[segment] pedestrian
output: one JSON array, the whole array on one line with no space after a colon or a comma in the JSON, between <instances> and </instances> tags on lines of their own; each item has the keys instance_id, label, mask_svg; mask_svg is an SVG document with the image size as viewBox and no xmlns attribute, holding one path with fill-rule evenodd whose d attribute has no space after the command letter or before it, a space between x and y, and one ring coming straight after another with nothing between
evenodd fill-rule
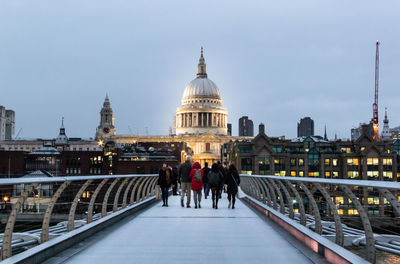
<instances>
[{"instance_id":1,"label":"pedestrian","mask_svg":"<svg viewBox=\"0 0 400 264\"><path fill-rule=\"evenodd\" d=\"M163 165L159 172L158 183L161 189L161 192L163 203L162 207L163 206L169 207L168 206L168 194L171 183L172 172L171 170L166 163L163 163Z\"/></svg>"},{"instance_id":2,"label":"pedestrian","mask_svg":"<svg viewBox=\"0 0 400 264\"><path fill-rule=\"evenodd\" d=\"M225 179L226 175L226 168L224 168L224 167L221 162L222 161L218 161L217 163L218 167L218 169L221 173L223 175L223 179ZM220 200L222 197L223 187L223 183L220 188L219 197Z\"/></svg>"},{"instance_id":3,"label":"pedestrian","mask_svg":"<svg viewBox=\"0 0 400 264\"><path fill-rule=\"evenodd\" d=\"M195 207L195 209L200 208L201 208L201 203L202 191L203 185L202 187L203 181L204 173L199 162L195 162L193 165L193 168L190 173L189 177L191 180L191 188L193 192Z\"/></svg>"},{"instance_id":4,"label":"pedestrian","mask_svg":"<svg viewBox=\"0 0 400 264\"><path fill-rule=\"evenodd\" d=\"M177 191L178 177L178 169L175 165L172 169L172 191L174 196L178 195Z\"/></svg>"},{"instance_id":5,"label":"pedestrian","mask_svg":"<svg viewBox=\"0 0 400 264\"><path fill-rule=\"evenodd\" d=\"M233 209L235 209L235 204L236 196L238 191L238 187L240 184L240 178L237 170L235 166L233 165L234 164L230 165L225 179L225 183L227 186L228 199L229 203L228 208L230 208L232 204L232 210Z\"/></svg>"},{"instance_id":6,"label":"pedestrian","mask_svg":"<svg viewBox=\"0 0 400 264\"><path fill-rule=\"evenodd\" d=\"M208 164L209 163L205 162L205 165L203 169L203 175L204 173L203 182L204 193L204 197L206 200L209 195L209 190L208 177L207 177L210 170L209 166L208 168Z\"/></svg>"},{"instance_id":7,"label":"pedestrian","mask_svg":"<svg viewBox=\"0 0 400 264\"><path fill-rule=\"evenodd\" d=\"M191 158L192 157L188 155L185 162L184 163L180 165L178 172L178 176L181 183L181 206L184 207L184 201L185 193L187 196L187 208L190 208L191 190L191 180L189 177L189 175L192 169Z\"/></svg>"},{"instance_id":8,"label":"pedestrian","mask_svg":"<svg viewBox=\"0 0 400 264\"><path fill-rule=\"evenodd\" d=\"M220 196L221 186L223 186L224 179L223 176L218 167L218 164L214 163L212 166L210 171L207 176L208 180L208 183L211 190L212 196L212 200L213 208L218 209L218 201Z\"/></svg>"}]
</instances>

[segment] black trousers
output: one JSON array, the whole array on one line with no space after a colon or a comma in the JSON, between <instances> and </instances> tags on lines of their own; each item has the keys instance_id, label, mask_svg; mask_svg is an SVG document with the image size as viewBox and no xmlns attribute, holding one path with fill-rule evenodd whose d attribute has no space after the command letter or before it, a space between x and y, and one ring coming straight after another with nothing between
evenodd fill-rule
<instances>
[{"instance_id":1,"label":"black trousers","mask_svg":"<svg viewBox=\"0 0 400 264\"><path fill-rule=\"evenodd\" d=\"M161 190L162 199L164 204L168 204L168 194L169 188L167 187L162 187Z\"/></svg>"},{"instance_id":2,"label":"black trousers","mask_svg":"<svg viewBox=\"0 0 400 264\"><path fill-rule=\"evenodd\" d=\"M212 199L214 205L215 202L215 205L218 205L218 201L220 194L220 187L212 187L211 189L212 195Z\"/></svg>"},{"instance_id":3,"label":"black trousers","mask_svg":"<svg viewBox=\"0 0 400 264\"><path fill-rule=\"evenodd\" d=\"M237 192L233 193L229 193L228 191L228 201L231 202L232 202L232 206L233 206L235 205L236 197Z\"/></svg>"}]
</instances>

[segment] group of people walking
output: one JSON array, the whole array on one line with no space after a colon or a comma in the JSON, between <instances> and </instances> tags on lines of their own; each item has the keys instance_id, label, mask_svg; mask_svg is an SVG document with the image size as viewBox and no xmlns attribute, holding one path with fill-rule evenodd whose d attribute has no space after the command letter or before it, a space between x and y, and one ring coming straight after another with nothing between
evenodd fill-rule
<instances>
[{"instance_id":1,"label":"group of people walking","mask_svg":"<svg viewBox=\"0 0 400 264\"><path fill-rule=\"evenodd\" d=\"M190 209L191 197L191 190L193 193L193 198L196 209L201 207L202 193L204 189L204 197L206 200L211 189L212 206L214 209L218 209L218 201L221 197L224 186L228 196L229 203L228 208L235 208L236 195L240 184L240 178L237 170L234 165L230 165L228 169L224 168L220 162L212 164L211 169L209 168L207 163L205 163L205 167L201 168L200 162L195 162L192 166L192 159L188 155L186 161L177 168L170 169L165 162L159 173L158 184L161 190L161 195L163 202L163 206L168 206L168 196L169 188L173 185L173 195L177 195L177 186L179 181L181 188L181 206L185 207L184 199L186 195L186 207Z\"/></svg>"}]
</instances>

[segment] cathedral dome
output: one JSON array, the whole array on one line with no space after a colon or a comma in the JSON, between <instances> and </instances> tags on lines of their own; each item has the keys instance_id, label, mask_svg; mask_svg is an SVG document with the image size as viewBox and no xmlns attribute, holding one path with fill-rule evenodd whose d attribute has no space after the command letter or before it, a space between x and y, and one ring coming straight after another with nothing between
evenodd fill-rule
<instances>
[{"instance_id":1,"label":"cathedral dome","mask_svg":"<svg viewBox=\"0 0 400 264\"><path fill-rule=\"evenodd\" d=\"M192 99L199 98L206 98L221 99L219 90L217 86L214 82L207 78L203 78L199 77L190 82L185 88L182 100Z\"/></svg>"}]
</instances>

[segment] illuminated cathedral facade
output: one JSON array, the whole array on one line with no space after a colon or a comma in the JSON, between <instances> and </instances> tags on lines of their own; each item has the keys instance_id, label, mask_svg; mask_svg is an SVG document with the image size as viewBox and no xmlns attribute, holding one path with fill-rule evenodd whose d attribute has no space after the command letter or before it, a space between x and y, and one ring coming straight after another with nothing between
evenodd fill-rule
<instances>
[{"instance_id":1,"label":"illuminated cathedral facade","mask_svg":"<svg viewBox=\"0 0 400 264\"><path fill-rule=\"evenodd\" d=\"M202 47L196 77L185 88L181 102L181 106L177 108L173 124L170 130L170 135L166 136L123 135L115 134L114 119L109 100L107 95L101 114L101 122L97 130L96 137L98 139L112 140L117 143L126 144L135 144L141 142L185 142L193 151L193 160L200 162L203 166L206 161L210 164L221 160L221 153L222 145L237 138L228 135L227 128L227 123L228 111L222 104L222 100L220 92L216 84L207 77L206 66ZM182 160L184 157L188 153L182 153Z\"/></svg>"}]
</instances>

